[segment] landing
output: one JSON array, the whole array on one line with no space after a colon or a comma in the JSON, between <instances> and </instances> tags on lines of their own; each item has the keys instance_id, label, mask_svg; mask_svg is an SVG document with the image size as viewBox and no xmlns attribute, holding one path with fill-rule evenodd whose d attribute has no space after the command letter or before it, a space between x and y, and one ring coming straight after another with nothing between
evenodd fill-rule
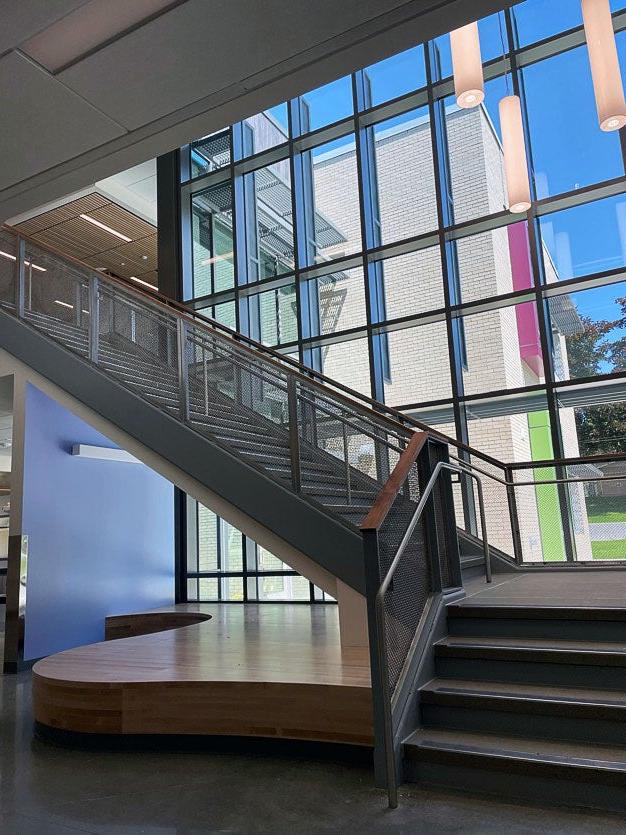
<instances>
[{"instance_id":1,"label":"landing","mask_svg":"<svg viewBox=\"0 0 626 835\"><path fill-rule=\"evenodd\" d=\"M469 580L466 584L466 604L501 605L566 606L601 608L626 608L626 569L596 570L575 569L552 571L546 570L517 574L494 575L492 585L486 585L482 577Z\"/></svg>"}]
</instances>

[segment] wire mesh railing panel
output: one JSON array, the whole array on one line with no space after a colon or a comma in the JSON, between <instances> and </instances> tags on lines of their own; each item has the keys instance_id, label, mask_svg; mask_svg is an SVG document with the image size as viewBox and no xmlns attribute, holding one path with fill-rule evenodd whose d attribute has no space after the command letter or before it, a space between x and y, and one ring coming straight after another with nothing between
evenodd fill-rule
<instances>
[{"instance_id":1,"label":"wire mesh railing panel","mask_svg":"<svg viewBox=\"0 0 626 835\"><path fill-rule=\"evenodd\" d=\"M412 533L404 554L384 598L384 636L387 658L390 693L395 692L432 588L429 562L425 542L424 525L421 521ZM379 569L381 577L385 577L411 522L420 498L420 485L418 465L414 463L409 472L403 489L397 497L379 532Z\"/></svg>"},{"instance_id":2,"label":"wire mesh railing panel","mask_svg":"<svg viewBox=\"0 0 626 835\"><path fill-rule=\"evenodd\" d=\"M571 480L567 485L567 495L570 523L576 561L589 562L626 561L626 461L607 461L609 462L574 464L566 467L566 477Z\"/></svg>"},{"instance_id":3,"label":"wire mesh railing panel","mask_svg":"<svg viewBox=\"0 0 626 835\"><path fill-rule=\"evenodd\" d=\"M0 306L7 307L15 307L17 259L17 240L15 236L0 229Z\"/></svg>"}]
</instances>

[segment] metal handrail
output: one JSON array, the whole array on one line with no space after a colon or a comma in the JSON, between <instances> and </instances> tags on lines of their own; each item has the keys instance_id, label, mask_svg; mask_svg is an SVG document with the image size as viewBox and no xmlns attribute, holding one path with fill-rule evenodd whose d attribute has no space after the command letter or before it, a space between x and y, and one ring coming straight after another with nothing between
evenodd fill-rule
<instances>
[{"instance_id":1,"label":"metal handrail","mask_svg":"<svg viewBox=\"0 0 626 835\"><path fill-rule=\"evenodd\" d=\"M540 486L573 483L596 482L602 482L614 480L626 480L626 473L622 474L597 477L592 476L576 477L568 477L557 479L547 479L527 481L513 481L502 478L488 472L474 464L470 463L451 455L450 458L458 462L462 470L469 474L469 470L474 470L499 483L506 487ZM535 469L535 467L528 467L528 469Z\"/></svg>"},{"instance_id":2,"label":"metal handrail","mask_svg":"<svg viewBox=\"0 0 626 835\"><path fill-rule=\"evenodd\" d=\"M398 804L398 792L394 745L393 741L392 698L389 683L389 669L384 624L384 602L386 593L440 474L444 470L460 473L464 472L475 480L477 484L483 540L483 548L485 559L485 574L486 582L490 583L492 579L491 561L486 529L484 502L481 479L475 474L461 467L441 460L436 465L425 487L392 562L378 589L375 600L375 612L378 662L381 673L383 709L385 761L386 766L389 807L396 808Z\"/></svg>"}]
</instances>

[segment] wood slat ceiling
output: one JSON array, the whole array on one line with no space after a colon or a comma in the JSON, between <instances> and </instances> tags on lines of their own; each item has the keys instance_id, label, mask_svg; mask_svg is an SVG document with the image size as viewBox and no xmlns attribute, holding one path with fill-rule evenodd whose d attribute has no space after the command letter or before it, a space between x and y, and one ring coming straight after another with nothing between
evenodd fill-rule
<instances>
[{"instance_id":1,"label":"wood slat ceiling","mask_svg":"<svg viewBox=\"0 0 626 835\"><path fill-rule=\"evenodd\" d=\"M84 261L93 268L108 271L119 277L129 279L134 276L152 284L157 285L157 228L98 193L94 192L15 225L16 229L44 245L50 246L64 254ZM129 243L118 237L79 216L85 214L125 236L132 239Z\"/></svg>"}]
</instances>

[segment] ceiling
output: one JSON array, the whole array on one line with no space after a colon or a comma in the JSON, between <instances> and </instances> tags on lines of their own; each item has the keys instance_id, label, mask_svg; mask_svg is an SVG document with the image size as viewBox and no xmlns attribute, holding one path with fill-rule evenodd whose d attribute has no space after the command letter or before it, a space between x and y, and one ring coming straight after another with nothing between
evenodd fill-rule
<instances>
[{"instance_id":1,"label":"ceiling","mask_svg":"<svg viewBox=\"0 0 626 835\"><path fill-rule=\"evenodd\" d=\"M94 268L157 289L156 180L156 166L153 160L94 184L79 192L7 221L18 230L38 242L82 261Z\"/></svg>"},{"instance_id":2,"label":"ceiling","mask_svg":"<svg viewBox=\"0 0 626 835\"><path fill-rule=\"evenodd\" d=\"M0 221L74 191L191 140L427 38L511 4L515 0L288 0L131 0L0 0L0 100L2 104L0 182Z\"/></svg>"}]
</instances>

